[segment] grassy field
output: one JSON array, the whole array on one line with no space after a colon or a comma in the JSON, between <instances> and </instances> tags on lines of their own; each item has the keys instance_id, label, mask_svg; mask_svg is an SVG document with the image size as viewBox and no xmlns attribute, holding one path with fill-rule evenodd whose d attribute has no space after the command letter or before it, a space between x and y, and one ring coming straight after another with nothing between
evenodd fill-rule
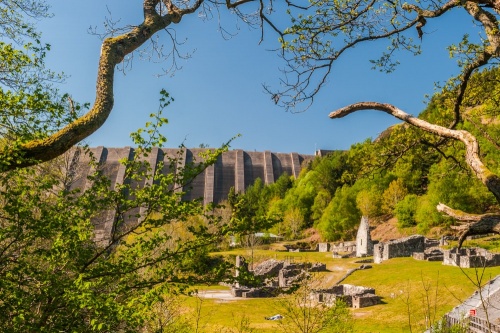
<instances>
[{"instance_id":1,"label":"grassy field","mask_svg":"<svg viewBox=\"0 0 500 333\"><path fill-rule=\"evenodd\" d=\"M456 267L445 266L438 262L417 261L411 258L397 258L386 261L381 264L373 264L371 269L357 271L346 279L343 283L373 287L378 295L382 297L382 304L365 308L351 310L355 321L356 332L422 332L426 325L426 316L432 323L473 293L476 288L466 275L476 281L476 273L484 273L483 283L500 273L500 267L488 268L484 272L471 269L462 270ZM243 318L247 318L256 332L278 332L277 322L267 321L264 317L280 313L279 305L276 299L255 299L227 300L201 299L192 297L186 299L186 305L192 313L197 309L201 309L198 316L201 327L207 332L222 332L229 328L234 329ZM355 259L333 259L329 253L291 253L257 250L253 256L259 261L271 258L326 263L329 272L322 273L323 287L329 287L341 278L347 270L360 265ZM221 253L225 255L249 255L243 250Z\"/></svg>"}]
</instances>

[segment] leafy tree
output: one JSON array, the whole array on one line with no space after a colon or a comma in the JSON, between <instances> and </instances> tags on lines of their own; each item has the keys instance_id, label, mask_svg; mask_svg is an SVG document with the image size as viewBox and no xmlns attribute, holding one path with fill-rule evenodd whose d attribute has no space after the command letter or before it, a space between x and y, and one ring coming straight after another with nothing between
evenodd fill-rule
<instances>
[{"instance_id":1,"label":"leafy tree","mask_svg":"<svg viewBox=\"0 0 500 333\"><path fill-rule=\"evenodd\" d=\"M91 164L95 171L88 178L88 188L72 190L71 184L77 175L62 158L30 168L16 169L2 174L0 190L0 278L0 325L4 332L44 332L65 331L88 332L136 332L142 328L153 308L164 300L165 295L183 290L186 285L202 281L220 281L225 278L228 267L222 260L208 256L208 246L219 241L231 228L211 214L206 214L198 201L180 201L182 193L174 191L174 184L186 184L228 147L222 148L207 156L206 162L198 166L189 165L175 174L164 175L160 172L153 173L151 166L145 157L151 152L151 145L163 143L165 139L157 130L166 120L159 114L153 114L154 120L133 136L138 146L133 160L125 161L125 181L112 187L97 163ZM95 240L95 225L109 218L113 226L109 234L99 244ZM200 215L204 216L202 220L193 219L182 234L172 234L170 226L179 221L186 221ZM168 95L163 92L162 107L169 105ZM125 223L130 215L137 216L136 223Z\"/></svg>"},{"instance_id":2,"label":"leafy tree","mask_svg":"<svg viewBox=\"0 0 500 333\"><path fill-rule=\"evenodd\" d=\"M300 212L301 211L297 208L293 208L290 210L286 211L286 212L283 218L283 224L286 231L289 236L290 239L295 239L299 236L299 232L303 227L304 223L304 219Z\"/></svg>"},{"instance_id":3,"label":"leafy tree","mask_svg":"<svg viewBox=\"0 0 500 333\"><path fill-rule=\"evenodd\" d=\"M349 166L347 162L347 154L341 151L337 151L327 155L326 157L322 158L317 157L312 163L311 168L311 172L309 181L319 190L327 190L332 195L335 193L336 189L344 184L342 177L344 173L348 170Z\"/></svg>"},{"instance_id":4,"label":"leafy tree","mask_svg":"<svg viewBox=\"0 0 500 333\"><path fill-rule=\"evenodd\" d=\"M407 191L401 179L398 179L391 182L388 187L384 192L382 196L382 206L385 212L389 214L392 214L397 204L407 195Z\"/></svg>"},{"instance_id":5,"label":"leafy tree","mask_svg":"<svg viewBox=\"0 0 500 333\"><path fill-rule=\"evenodd\" d=\"M248 234L267 230L276 223L275 219L267 214L267 195L264 194L266 191L261 179L257 178L253 185L248 187L245 193L235 193L234 188L231 188L228 198L228 202L232 210L231 220L238 232L242 234Z\"/></svg>"},{"instance_id":6,"label":"leafy tree","mask_svg":"<svg viewBox=\"0 0 500 333\"><path fill-rule=\"evenodd\" d=\"M268 211L267 216L272 217L277 221L275 225L270 229L270 231L278 235L282 235L283 232L284 234L284 228L282 218L278 218L283 216L285 210L283 206L283 199L279 199L275 198L271 199L268 206Z\"/></svg>"},{"instance_id":7,"label":"leafy tree","mask_svg":"<svg viewBox=\"0 0 500 333\"><path fill-rule=\"evenodd\" d=\"M418 198L417 205L417 210L415 214L415 219L419 232L423 233L427 233L431 227L440 226L449 226L451 221L447 220L447 219L435 209L439 202L439 198L427 194Z\"/></svg>"},{"instance_id":8,"label":"leafy tree","mask_svg":"<svg viewBox=\"0 0 500 333\"><path fill-rule=\"evenodd\" d=\"M418 197L413 194L408 195L402 200L396 204L395 209L395 215L398 220L398 228L405 228L410 227L416 225L415 214L416 214Z\"/></svg>"},{"instance_id":9,"label":"leafy tree","mask_svg":"<svg viewBox=\"0 0 500 333\"><path fill-rule=\"evenodd\" d=\"M495 204L494 198L478 180L471 177L469 170L457 168L455 163L444 160L432 166L429 176L430 183L427 193L428 195L456 208L473 213L480 213L486 211Z\"/></svg>"},{"instance_id":10,"label":"leafy tree","mask_svg":"<svg viewBox=\"0 0 500 333\"><path fill-rule=\"evenodd\" d=\"M338 240L343 238L348 239L352 238L354 236L355 226L360 223L361 213L356 205L356 198L358 192L356 188L345 185L343 187L338 189L334 197L325 210L321 219L317 222L316 226L325 240Z\"/></svg>"},{"instance_id":11,"label":"leafy tree","mask_svg":"<svg viewBox=\"0 0 500 333\"><path fill-rule=\"evenodd\" d=\"M285 219L294 216L300 216L302 228L306 228L310 227L320 219L336 191L339 188L345 183L343 176L349 169L350 165L347 161L347 153L338 151L331 153L324 157L317 157L306 167L303 170L293 185L286 193L282 202L279 203L281 212ZM292 234L298 234L295 230Z\"/></svg>"},{"instance_id":12,"label":"leafy tree","mask_svg":"<svg viewBox=\"0 0 500 333\"><path fill-rule=\"evenodd\" d=\"M286 193L293 185L293 181L291 177L285 172L273 183L269 185L268 184L269 193L270 191L272 197L274 197L282 199L285 197Z\"/></svg>"},{"instance_id":13,"label":"leafy tree","mask_svg":"<svg viewBox=\"0 0 500 333\"><path fill-rule=\"evenodd\" d=\"M349 105L331 113L329 118L340 118L360 110L375 110L387 113L413 126L434 136L431 141L424 139L428 145L440 152L443 145L451 142L462 143L465 148L465 162L479 180L495 197L500 204L500 179L497 172L483 162L479 147L480 143L476 136L462 128L468 107L475 98L475 93L486 90L479 87L481 78L488 78L487 69L495 67L500 54L500 29L498 20L499 4L491 0L482 1L472 0L467 1L405 2L383 0L335 1L316 1L307 6L298 6L289 11L291 18L291 25L281 36L284 57L288 64L283 81L284 87L281 91L273 92L280 104L287 108L292 108L304 101L308 106L324 85L337 60L360 44L378 40L387 42L389 48L377 59L373 60L374 66L388 72L393 71L397 64L394 56L400 49L417 55L421 52L420 45L412 35L415 31L421 40L425 38L426 26L430 21L439 23L442 16L451 16L452 12L463 10L473 21L480 37L473 41L467 33L459 43L448 47L449 52L458 62L460 73L457 77L449 78L443 96L449 106L442 108L444 122L440 124L432 121L414 117L393 105L375 102L361 102ZM500 232L500 216L485 216L470 214L455 210L443 204L436 207L441 211L464 223L461 229L460 246L467 235L489 232ZM471 78L482 69L486 69L476 80ZM495 98L488 97L490 101L494 102ZM489 137L481 132L482 137Z\"/></svg>"},{"instance_id":14,"label":"leafy tree","mask_svg":"<svg viewBox=\"0 0 500 333\"><path fill-rule=\"evenodd\" d=\"M245 193L235 193L234 187L230 189L228 200L232 210L231 219L234 234L238 236L245 246L250 249L250 253L252 265L254 260L254 248L261 243L262 238L257 236L256 233L266 231L278 223L278 219L273 215L267 215L267 208L266 195L263 195L264 191L264 186L261 179L257 178L253 185L248 187Z\"/></svg>"},{"instance_id":15,"label":"leafy tree","mask_svg":"<svg viewBox=\"0 0 500 333\"><path fill-rule=\"evenodd\" d=\"M381 194L375 186L373 186L368 190L361 190L358 194L356 198L356 203L363 216L372 217L379 216L381 213Z\"/></svg>"},{"instance_id":16,"label":"leafy tree","mask_svg":"<svg viewBox=\"0 0 500 333\"><path fill-rule=\"evenodd\" d=\"M284 212L295 208L299 209L300 212L304 219L305 223L304 227L308 227L312 225L311 217L312 213L311 209L316 195L316 190L314 185L310 180L314 177L314 173L308 172L304 174L304 177L299 177L292 188L288 191L283 201L283 206Z\"/></svg>"},{"instance_id":17,"label":"leafy tree","mask_svg":"<svg viewBox=\"0 0 500 333\"><path fill-rule=\"evenodd\" d=\"M328 205L331 200L331 196L329 192L323 189L319 191L318 192L314 199L314 202L311 208L312 214L311 218L315 221L320 219L324 211Z\"/></svg>"}]
</instances>

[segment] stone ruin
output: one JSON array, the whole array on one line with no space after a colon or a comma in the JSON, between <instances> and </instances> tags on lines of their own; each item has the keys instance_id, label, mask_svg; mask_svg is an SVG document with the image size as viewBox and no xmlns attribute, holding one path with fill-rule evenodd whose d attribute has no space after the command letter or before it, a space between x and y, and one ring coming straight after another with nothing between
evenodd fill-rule
<instances>
[{"instance_id":1,"label":"stone ruin","mask_svg":"<svg viewBox=\"0 0 500 333\"><path fill-rule=\"evenodd\" d=\"M434 261L443 261L444 257L443 252L441 249L437 248L428 248L430 249L425 249L424 252L414 252L412 256L413 256L413 258L417 260Z\"/></svg>"},{"instance_id":2,"label":"stone ruin","mask_svg":"<svg viewBox=\"0 0 500 333\"><path fill-rule=\"evenodd\" d=\"M314 249L313 249L309 247L305 244L286 244L282 246L285 247L286 251L289 252L317 252L318 250L318 246Z\"/></svg>"},{"instance_id":3,"label":"stone ruin","mask_svg":"<svg viewBox=\"0 0 500 333\"><path fill-rule=\"evenodd\" d=\"M414 252L424 252L425 248L425 237L421 235L415 235L408 237L383 243L382 241L374 246L373 254L374 258L374 263L381 263L381 262L392 258L401 257L411 257Z\"/></svg>"},{"instance_id":4,"label":"stone ruin","mask_svg":"<svg viewBox=\"0 0 500 333\"><path fill-rule=\"evenodd\" d=\"M375 289L361 286L357 286L346 284L341 285L336 285L328 289L318 289L313 291L310 296L311 298L319 303L323 303L328 306L332 305L339 299L345 302L350 307L357 308L361 308L379 304L380 302L380 297L375 294Z\"/></svg>"},{"instance_id":5,"label":"stone ruin","mask_svg":"<svg viewBox=\"0 0 500 333\"><path fill-rule=\"evenodd\" d=\"M323 243L318 244L318 251L323 252L332 251L334 258L362 257L373 256L373 262L380 263L391 258L400 257L412 257L419 260L438 261L443 259L443 254L439 246L441 245L439 240L428 239L420 235L416 235L386 242L378 242L371 239L369 222L367 217L363 216L360 223L355 241L335 243L337 244Z\"/></svg>"},{"instance_id":6,"label":"stone ruin","mask_svg":"<svg viewBox=\"0 0 500 333\"><path fill-rule=\"evenodd\" d=\"M454 248L450 250L444 250L444 257L443 264L446 265L458 266L464 268L475 268L496 266L500 266L500 254L494 254L482 248Z\"/></svg>"},{"instance_id":7,"label":"stone ruin","mask_svg":"<svg viewBox=\"0 0 500 333\"><path fill-rule=\"evenodd\" d=\"M318 243L317 250L318 248L318 252L330 252L331 248L331 244L329 243Z\"/></svg>"},{"instance_id":8,"label":"stone ruin","mask_svg":"<svg viewBox=\"0 0 500 333\"><path fill-rule=\"evenodd\" d=\"M410 251L414 251L411 255L415 260L438 261L442 261L444 265L458 266L464 268L474 268L500 266L500 254L494 254L482 248L464 248L460 249L454 248L450 250L444 250L440 248L444 242L442 236L441 240L428 239L422 236L416 235L410 237L382 244L374 247L374 262L379 263L390 258L397 257L409 256Z\"/></svg>"},{"instance_id":9,"label":"stone ruin","mask_svg":"<svg viewBox=\"0 0 500 333\"><path fill-rule=\"evenodd\" d=\"M334 258L346 258L355 256L356 252L356 241L345 241L347 242L342 242L334 244L331 245L331 251Z\"/></svg>"},{"instance_id":10,"label":"stone ruin","mask_svg":"<svg viewBox=\"0 0 500 333\"><path fill-rule=\"evenodd\" d=\"M270 259L256 266L251 273L256 277L261 279L263 282L261 286L251 288L245 286L241 286L237 283L231 287L231 294L236 297L250 298L265 297L272 297L278 295L280 290L289 288L310 272L317 272L326 271L326 265L322 263L292 263L285 261L279 261L274 259ZM239 276L240 270L247 269L243 256L238 256L236 260L236 276Z\"/></svg>"},{"instance_id":11,"label":"stone ruin","mask_svg":"<svg viewBox=\"0 0 500 333\"><path fill-rule=\"evenodd\" d=\"M279 261L274 259L270 259L256 266L252 273L256 277L260 277L263 281L262 286L250 288L236 284L231 288L231 294L235 297L250 298L273 297L277 296L281 290L285 290L297 283L310 272L317 272L326 271L326 265L322 263L292 263L285 261ZM345 284L343 285L337 285L331 288L327 289L314 290L310 296L312 299L330 306L334 303L336 299L342 299L349 307L358 308L374 305L380 303L380 297L375 295L375 289ZM240 269L247 269L246 263L243 257L237 256L237 265L236 276L238 276Z\"/></svg>"},{"instance_id":12,"label":"stone ruin","mask_svg":"<svg viewBox=\"0 0 500 333\"><path fill-rule=\"evenodd\" d=\"M421 235L416 235L386 242L382 242L376 243L371 240L369 223L367 218L363 216L357 234L356 241L333 243L319 243L317 247L319 252L332 252L334 258L363 257L373 255L373 263L380 263L391 258L402 257L412 257L417 260L436 261L443 261L443 264L469 268L489 266L500 266L500 254L493 254L481 248L441 250L441 246L446 245L448 240L457 238L456 237L444 236L439 240L429 239Z\"/></svg>"},{"instance_id":13,"label":"stone ruin","mask_svg":"<svg viewBox=\"0 0 500 333\"><path fill-rule=\"evenodd\" d=\"M361 220L360 225L358 229L357 236L355 241L348 241L336 243L319 243L317 247L319 252L332 252L334 258L362 257L369 256L373 255L373 243L371 239L369 222L367 217L363 216Z\"/></svg>"},{"instance_id":14,"label":"stone ruin","mask_svg":"<svg viewBox=\"0 0 500 333\"><path fill-rule=\"evenodd\" d=\"M360 225L358 229L356 240L356 257L362 257L369 256L373 255L373 244L371 239L369 222L367 217L363 216Z\"/></svg>"},{"instance_id":15,"label":"stone ruin","mask_svg":"<svg viewBox=\"0 0 500 333\"><path fill-rule=\"evenodd\" d=\"M413 258L417 260L434 261L443 261L444 257L443 255L443 251L440 247L442 244L442 240L431 239L425 238L424 244L425 248L423 252L413 252Z\"/></svg>"}]
</instances>

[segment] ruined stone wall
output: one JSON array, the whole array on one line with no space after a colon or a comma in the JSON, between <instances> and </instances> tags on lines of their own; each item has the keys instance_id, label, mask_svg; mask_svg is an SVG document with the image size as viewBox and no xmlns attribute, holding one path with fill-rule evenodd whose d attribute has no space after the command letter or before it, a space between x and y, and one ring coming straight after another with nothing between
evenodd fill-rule
<instances>
[{"instance_id":1,"label":"ruined stone wall","mask_svg":"<svg viewBox=\"0 0 500 333\"><path fill-rule=\"evenodd\" d=\"M384 247L384 243L380 242L380 243L375 244L373 248L373 259L374 263L381 263L384 259L383 255Z\"/></svg>"},{"instance_id":2,"label":"ruined stone wall","mask_svg":"<svg viewBox=\"0 0 500 333\"><path fill-rule=\"evenodd\" d=\"M500 266L500 254L494 254L484 249L480 248L461 248L459 251L456 247L452 249L443 251L443 264L447 265L458 266L464 268L474 268Z\"/></svg>"},{"instance_id":3,"label":"ruined stone wall","mask_svg":"<svg viewBox=\"0 0 500 333\"><path fill-rule=\"evenodd\" d=\"M318 252L330 252L331 245L329 244L331 243L319 243L318 246Z\"/></svg>"},{"instance_id":4,"label":"ruined stone wall","mask_svg":"<svg viewBox=\"0 0 500 333\"><path fill-rule=\"evenodd\" d=\"M352 307L355 308L362 308L371 306L376 305L380 303L380 297L374 294L363 294L365 295L353 296L352 299Z\"/></svg>"},{"instance_id":5,"label":"ruined stone wall","mask_svg":"<svg viewBox=\"0 0 500 333\"><path fill-rule=\"evenodd\" d=\"M310 298L318 302L323 303L328 306L332 305L339 299L343 300L348 307L359 308L375 305L380 303L380 297L375 294L375 289L366 287L345 284L343 285L336 285L328 289L318 289L311 292Z\"/></svg>"},{"instance_id":6,"label":"ruined stone wall","mask_svg":"<svg viewBox=\"0 0 500 333\"><path fill-rule=\"evenodd\" d=\"M420 235L414 235L409 237L391 241L384 243L379 243L375 245L373 249L374 261L376 263L381 263L382 261L397 257L411 257L414 252L424 252L425 248L425 237Z\"/></svg>"},{"instance_id":7,"label":"ruined stone wall","mask_svg":"<svg viewBox=\"0 0 500 333\"><path fill-rule=\"evenodd\" d=\"M261 276L265 277L276 276L278 275L280 270L284 267L285 263L284 261L280 261L272 259L263 262L258 265L254 268L253 274L256 276Z\"/></svg>"},{"instance_id":8,"label":"ruined stone wall","mask_svg":"<svg viewBox=\"0 0 500 333\"><path fill-rule=\"evenodd\" d=\"M332 244L331 243L331 248L330 248L332 252L355 252L356 250L356 241L345 241L347 242L343 242Z\"/></svg>"},{"instance_id":9,"label":"ruined stone wall","mask_svg":"<svg viewBox=\"0 0 500 333\"><path fill-rule=\"evenodd\" d=\"M375 290L376 289L362 286L357 286L348 284L344 284L343 287L343 294L346 295L359 295L368 293L375 294Z\"/></svg>"}]
</instances>

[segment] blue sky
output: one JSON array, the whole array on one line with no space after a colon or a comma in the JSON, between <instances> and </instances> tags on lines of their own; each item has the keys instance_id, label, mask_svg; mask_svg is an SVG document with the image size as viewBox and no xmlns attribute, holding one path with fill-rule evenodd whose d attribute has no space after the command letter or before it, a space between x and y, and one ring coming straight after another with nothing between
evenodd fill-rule
<instances>
[{"instance_id":1,"label":"blue sky","mask_svg":"<svg viewBox=\"0 0 500 333\"><path fill-rule=\"evenodd\" d=\"M330 120L327 115L335 109L354 102L368 100L391 103L410 113L417 114L424 108L425 95L433 93L434 82L442 82L458 70L453 59L449 58L446 45L459 42L463 33L473 28L473 22L458 10L435 22L429 21L423 41L423 54L417 57L402 53L396 55L401 64L394 74L385 74L372 70L368 60L376 57L385 46L379 43L369 43L350 51L336 64L327 84L312 107L304 113L290 113L275 105L263 90L262 84L277 85L283 61L270 49L277 48L277 36L268 29L265 42L259 45L260 31L248 29L244 24L236 22L234 17L223 11L222 24L229 30L237 34L228 41L221 37L216 19L206 22L196 15L184 18L180 24L174 27L179 39L186 42L179 49L184 53L193 53L189 60L178 60L182 68L172 76L157 76L167 64L134 60L132 69L124 75L118 72L115 82L115 107L106 124L86 141L92 146L123 147L131 144L129 134L148 121L148 115L158 109L159 91L164 87L176 100L165 112L170 123L162 131L168 137L167 147L175 147L184 142L187 147L197 147L202 143L215 147L237 134L243 135L232 143L233 149L313 154L315 149L348 149L351 144L375 137L396 121L386 114L364 111L342 119ZM55 17L39 22L44 41L53 45L48 60L49 68L66 73L69 77L62 89L81 102L93 102L97 64L100 47L100 38L87 33L90 26L101 28L109 9L114 19L120 19L120 25L140 24L142 14L142 1L104 0L71 1L55 0L50 2ZM166 48L170 47L170 41L163 33L160 37Z\"/></svg>"}]
</instances>

